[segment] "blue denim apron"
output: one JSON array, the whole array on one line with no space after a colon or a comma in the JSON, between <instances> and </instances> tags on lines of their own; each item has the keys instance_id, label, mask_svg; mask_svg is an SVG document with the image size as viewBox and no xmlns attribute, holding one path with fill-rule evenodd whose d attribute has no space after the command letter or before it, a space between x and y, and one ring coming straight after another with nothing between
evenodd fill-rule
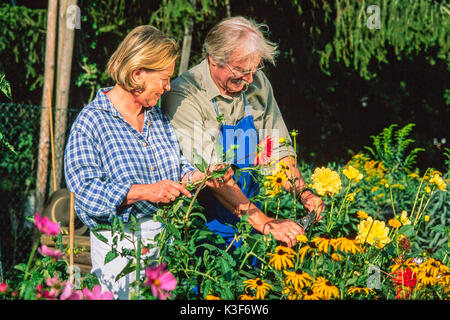
<instances>
[{"instance_id":1,"label":"blue denim apron","mask_svg":"<svg viewBox=\"0 0 450 320\"><path fill-rule=\"evenodd\" d=\"M244 104L245 108L245 117L240 120L236 125L221 125L220 130L219 139L223 146L223 152L226 153L233 145L237 146L234 155L234 164L241 169L253 166L256 154L258 141L258 134L254 124L253 116L250 113L245 93L243 93ZM199 199L200 204L205 207L206 224L210 230L222 236L228 245L234 238L235 230L234 226L238 223L240 219L223 206L209 190L205 189L202 195ZM248 198L255 196L259 190L259 184L254 181L250 172L241 172L237 183L244 195ZM217 116L219 114L215 99L213 99L213 103ZM233 243L234 246L239 247L242 241Z\"/></svg>"}]
</instances>

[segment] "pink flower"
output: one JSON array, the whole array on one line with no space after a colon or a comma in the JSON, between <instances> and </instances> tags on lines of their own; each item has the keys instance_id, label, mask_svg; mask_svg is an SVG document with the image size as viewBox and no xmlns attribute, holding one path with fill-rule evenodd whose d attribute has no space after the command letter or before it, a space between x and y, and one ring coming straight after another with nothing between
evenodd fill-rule
<instances>
[{"instance_id":1,"label":"pink flower","mask_svg":"<svg viewBox=\"0 0 450 320\"><path fill-rule=\"evenodd\" d=\"M147 277L147 279L143 286L151 286L153 296L163 300L171 296L165 291L170 291L174 290L177 284L177 280L175 278L170 272L166 270L166 264L163 264L153 267L146 268L145 272Z\"/></svg>"},{"instance_id":2,"label":"pink flower","mask_svg":"<svg viewBox=\"0 0 450 320\"><path fill-rule=\"evenodd\" d=\"M73 291L73 287L71 283L70 282L66 282L65 281L63 290L59 298L61 299L59 300L81 300L83 299L83 295L80 290Z\"/></svg>"},{"instance_id":3,"label":"pink flower","mask_svg":"<svg viewBox=\"0 0 450 320\"><path fill-rule=\"evenodd\" d=\"M112 292L107 291L103 293L101 291L101 286L99 285L95 285L92 290L92 292L88 289L86 288L82 290L82 291L84 295L87 300L113 300L114 296Z\"/></svg>"},{"instance_id":4,"label":"pink flower","mask_svg":"<svg viewBox=\"0 0 450 320\"><path fill-rule=\"evenodd\" d=\"M7 292L8 288L8 284L3 282L1 283L0 284L0 294L3 294Z\"/></svg>"},{"instance_id":5,"label":"pink flower","mask_svg":"<svg viewBox=\"0 0 450 320\"><path fill-rule=\"evenodd\" d=\"M60 232L60 228L58 223L54 222L53 222L47 217L42 217L37 213L36 213L34 218L36 227L37 227L39 231L50 236L55 236L59 234Z\"/></svg>"},{"instance_id":6,"label":"pink flower","mask_svg":"<svg viewBox=\"0 0 450 320\"><path fill-rule=\"evenodd\" d=\"M268 136L267 136L258 144L257 149L257 154L255 158L254 165L260 165L258 164L264 165L269 163L270 162L270 158L272 155L272 145L273 147L272 141L272 137Z\"/></svg>"},{"instance_id":7,"label":"pink flower","mask_svg":"<svg viewBox=\"0 0 450 320\"><path fill-rule=\"evenodd\" d=\"M39 249L38 247L38 252L45 256L51 257L57 260L64 254L59 251L60 250L53 250L46 246L47 245L42 245Z\"/></svg>"},{"instance_id":8,"label":"pink flower","mask_svg":"<svg viewBox=\"0 0 450 320\"><path fill-rule=\"evenodd\" d=\"M38 289L38 293L42 294L45 298L51 300L55 300L59 295L61 291L63 285L60 281L58 277L53 277L55 278L50 278L46 280L46 284L49 288L51 290L42 290L42 286Z\"/></svg>"}]
</instances>

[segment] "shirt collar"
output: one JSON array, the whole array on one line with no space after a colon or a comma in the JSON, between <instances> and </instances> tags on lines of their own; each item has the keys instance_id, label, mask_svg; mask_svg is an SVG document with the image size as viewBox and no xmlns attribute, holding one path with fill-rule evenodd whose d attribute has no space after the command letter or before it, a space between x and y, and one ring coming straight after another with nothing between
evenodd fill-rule
<instances>
[{"instance_id":1,"label":"shirt collar","mask_svg":"<svg viewBox=\"0 0 450 320\"><path fill-rule=\"evenodd\" d=\"M219 89L213 80L210 73L209 64L207 59L204 59L200 64L200 70L202 77L203 82L203 86L202 86L206 93L206 96L208 100L212 100L218 96L223 95L221 94Z\"/></svg>"}]
</instances>

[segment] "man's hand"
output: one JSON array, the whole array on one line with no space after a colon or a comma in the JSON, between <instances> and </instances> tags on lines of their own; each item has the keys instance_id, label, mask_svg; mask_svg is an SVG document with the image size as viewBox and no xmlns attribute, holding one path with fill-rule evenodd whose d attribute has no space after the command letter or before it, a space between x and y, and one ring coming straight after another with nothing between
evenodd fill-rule
<instances>
[{"instance_id":1,"label":"man's hand","mask_svg":"<svg viewBox=\"0 0 450 320\"><path fill-rule=\"evenodd\" d=\"M304 207L308 212L308 213L315 209L316 213L316 222L320 221L323 217L324 216L320 215L325 209L325 207L324 203L321 198L315 195L315 194L308 190L307 190L302 193L300 201Z\"/></svg>"},{"instance_id":2,"label":"man's hand","mask_svg":"<svg viewBox=\"0 0 450 320\"><path fill-rule=\"evenodd\" d=\"M263 234L267 234L271 233L276 240L284 242L288 247L294 247L297 243L297 236L304 234L304 230L297 224L294 221L285 219L286 220L278 220L272 219L264 224L262 232Z\"/></svg>"}]
</instances>

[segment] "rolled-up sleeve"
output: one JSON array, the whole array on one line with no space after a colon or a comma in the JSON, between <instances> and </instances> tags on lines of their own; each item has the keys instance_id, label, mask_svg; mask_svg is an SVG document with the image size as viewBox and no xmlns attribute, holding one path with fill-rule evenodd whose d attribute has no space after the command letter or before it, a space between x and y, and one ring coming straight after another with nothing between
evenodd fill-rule
<instances>
[{"instance_id":1,"label":"rolled-up sleeve","mask_svg":"<svg viewBox=\"0 0 450 320\"><path fill-rule=\"evenodd\" d=\"M66 146L65 155L65 176L68 190L75 193L75 208L80 219L91 228L95 226L87 216L99 221L111 221L114 215L123 213L132 207L118 209L131 187L131 183L123 183L116 181L111 181L103 168L99 154L95 147L95 143L91 137L86 133L75 129L71 132Z\"/></svg>"}]
</instances>

